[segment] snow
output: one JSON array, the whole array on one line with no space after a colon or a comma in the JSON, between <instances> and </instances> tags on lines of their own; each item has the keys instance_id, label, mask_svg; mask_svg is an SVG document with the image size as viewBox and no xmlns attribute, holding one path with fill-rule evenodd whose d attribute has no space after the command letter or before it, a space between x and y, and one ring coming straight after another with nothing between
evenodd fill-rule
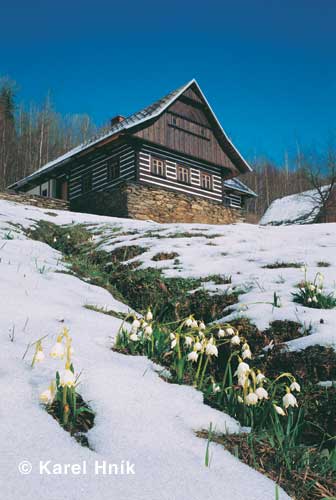
<instances>
[{"instance_id":1,"label":"snow","mask_svg":"<svg viewBox=\"0 0 336 500\"><path fill-rule=\"evenodd\" d=\"M274 200L266 211L260 221L261 226L269 224L275 225L286 224L305 224L313 222L318 215L321 207L321 202L319 194L317 190L310 190ZM326 191L330 187L325 185L322 189Z\"/></svg>"},{"instance_id":2,"label":"snow","mask_svg":"<svg viewBox=\"0 0 336 500\"><path fill-rule=\"evenodd\" d=\"M163 499L229 500L234 499L267 500L274 497L274 483L240 462L221 447L211 443L211 468L204 467L205 441L195 436L195 431L208 428L210 424L219 432L236 432L241 430L238 423L230 417L203 404L201 394L193 388L166 383L159 377L158 368L146 358L125 356L111 351L110 347L121 320L84 308L85 303L125 312L127 307L113 298L108 292L67 274L57 272L65 269L60 254L43 243L28 240L19 227L32 227L37 220L46 220L58 224L87 223L93 232L102 232L96 239L100 247L111 250L123 245L139 245L147 248L145 253L134 259L142 262L142 267L160 267L167 276L206 276L219 273L232 275L232 285L205 284L211 289L244 288L247 293L241 294L234 314L245 314L263 328L275 319L292 319L313 327L311 335L289 343L290 348L297 349L317 343L336 346L334 328L336 312L305 308L291 301L292 288L303 278L300 269L263 269L264 265L278 261L307 263L310 276L323 269L317 267L317 261L328 261L331 265L325 271L325 285L332 292L336 279L335 254L336 224L302 226L264 227L241 224L226 226L212 226L196 224L159 224L148 221L136 221L67 212L48 211L0 200L0 295L1 304L0 315L1 347L0 375L4 403L0 408L1 476L1 493L8 500L35 499L106 500L111 498L136 500ZM82 371L80 392L97 413L95 425L88 435L92 450L81 447L40 406L38 396L49 384L60 364L51 358L31 369L32 348L22 360L28 344L44 336L43 347L48 353L63 325L68 326L73 337L75 370ZM40 460L55 463L87 463L87 475L39 475L38 465ZM135 464L136 475L94 475L95 460L118 464L122 460ZM180 262L150 260L159 251L176 251ZM30 475L20 475L17 464L28 459L34 468ZM274 290L281 297L282 308L274 308L271 304ZM195 237L176 237L176 233L195 233ZM281 500L290 498L280 491ZM117 227L122 233L137 232L118 236ZM149 230L162 238L149 236Z\"/></svg>"}]
</instances>

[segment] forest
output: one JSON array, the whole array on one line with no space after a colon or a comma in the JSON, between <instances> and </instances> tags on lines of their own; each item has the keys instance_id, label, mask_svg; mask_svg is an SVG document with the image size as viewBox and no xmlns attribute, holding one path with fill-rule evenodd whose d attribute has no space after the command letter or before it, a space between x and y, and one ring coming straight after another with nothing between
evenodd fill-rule
<instances>
[{"instance_id":1,"label":"forest","mask_svg":"<svg viewBox=\"0 0 336 500\"><path fill-rule=\"evenodd\" d=\"M108 129L108 123L98 127L89 115L83 114L62 115L55 110L49 94L41 105L20 103L17 99L17 84L8 78L0 78L0 190L4 190L8 185L38 169L43 165L81 143L85 142L102 133ZM249 161L254 171L244 176L242 180L258 194L257 198L251 201L248 208L251 221L257 222L274 199L287 195L303 191L329 181L335 170L335 150L326 145L326 149L319 157L306 154L298 150L297 155L289 160L285 151L283 164L277 165L265 157L257 158Z\"/></svg>"}]
</instances>

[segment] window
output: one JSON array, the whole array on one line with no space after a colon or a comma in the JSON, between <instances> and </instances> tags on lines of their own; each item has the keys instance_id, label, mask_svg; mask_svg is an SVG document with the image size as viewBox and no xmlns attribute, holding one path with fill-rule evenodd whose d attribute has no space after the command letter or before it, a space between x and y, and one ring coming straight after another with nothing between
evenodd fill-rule
<instances>
[{"instance_id":1,"label":"window","mask_svg":"<svg viewBox=\"0 0 336 500\"><path fill-rule=\"evenodd\" d=\"M82 193L86 193L92 190L92 174L91 172L82 176Z\"/></svg>"},{"instance_id":2,"label":"window","mask_svg":"<svg viewBox=\"0 0 336 500\"><path fill-rule=\"evenodd\" d=\"M118 159L113 159L115 160L110 160L107 165L107 180L110 181L114 180L120 177L120 163Z\"/></svg>"},{"instance_id":3,"label":"window","mask_svg":"<svg viewBox=\"0 0 336 500\"><path fill-rule=\"evenodd\" d=\"M162 160L156 158L152 158L151 166L151 170L152 174L157 175L155 176L165 177L165 162Z\"/></svg>"},{"instance_id":4,"label":"window","mask_svg":"<svg viewBox=\"0 0 336 500\"><path fill-rule=\"evenodd\" d=\"M212 182L211 175L210 175L206 173L201 173L201 187L207 190L212 190Z\"/></svg>"},{"instance_id":5,"label":"window","mask_svg":"<svg viewBox=\"0 0 336 500\"><path fill-rule=\"evenodd\" d=\"M43 197L47 197L48 195L48 190L47 189L43 189L41 193L41 194Z\"/></svg>"},{"instance_id":6,"label":"window","mask_svg":"<svg viewBox=\"0 0 336 500\"><path fill-rule=\"evenodd\" d=\"M189 183L189 169L185 167L179 166L178 165L177 171L177 175L178 181L187 184Z\"/></svg>"},{"instance_id":7,"label":"window","mask_svg":"<svg viewBox=\"0 0 336 500\"><path fill-rule=\"evenodd\" d=\"M176 126L178 125L178 120L176 116L172 116L172 124Z\"/></svg>"}]
</instances>

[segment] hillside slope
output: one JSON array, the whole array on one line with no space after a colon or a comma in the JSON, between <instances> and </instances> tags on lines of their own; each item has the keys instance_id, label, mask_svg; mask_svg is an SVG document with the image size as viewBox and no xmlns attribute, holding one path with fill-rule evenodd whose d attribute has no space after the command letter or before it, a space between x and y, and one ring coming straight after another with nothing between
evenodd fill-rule
<instances>
[{"instance_id":1,"label":"hillside slope","mask_svg":"<svg viewBox=\"0 0 336 500\"><path fill-rule=\"evenodd\" d=\"M211 421L217 431L237 432L240 428L238 423L230 417L203 404L201 394L192 388L168 384L159 377L158 368L144 357L128 357L111 351L112 341L120 326L121 320L84 308L89 304L126 313L129 308L116 300L105 290L58 271L66 270L59 253L45 244L28 239L23 230L43 220L56 224L87 223L89 229L99 234L95 243L108 250L127 245L138 245L148 249L137 258L145 266L164 268L166 276L185 276L206 277L213 274L230 274L232 283L226 285L204 284L208 290L245 288L230 316L245 314L264 329L274 319L294 319L312 326L311 335L289 343L294 349L317 343L335 346L335 310L324 311L321 324L321 311L303 307L290 301L293 288L301 279L300 268L269 269L261 267L278 261L305 262L312 275L319 270L318 261L329 262L325 286L332 290L336 277L334 250L336 243L336 225L272 228L264 228L240 224L235 226L168 225L62 212L51 212L2 201L0 205L0 231L1 307L0 311L1 351L0 375L6 403L1 410L0 438L2 445L1 472L1 489L5 498L16 500L24 498L56 500L60 498L79 499L173 499L225 500L234 499L266 500L274 498L274 483L243 464L216 444L211 445L212 460L210 469L204 467L205 442L194 435L195 430L208 428ZM22 359L28 345L45 335L44 344L50 349L63 325L68 325L74 340L74 360L77 371L82 370L80 392L96 412L96 423L88 435L92 450L82 447L61 428L40 406L38 396L54 375L57 362L51 358L31 369L32 349ZM56 463L80 463L87 460L87 473L83 475L40 475L37 468L40 460ZM116 463L128 460L135 465L136 474L127 476L94 475L94 460ZM177 252L179 262L151 260L160 252ZM29 460L34 468L30 475L19 475L18 464L24 460ZM282 308L271 306L274 291L280 296ZM280 499L290 498L281 490ZM116 227L120 234L115 239Z\"/></svg>"}]
</instances>

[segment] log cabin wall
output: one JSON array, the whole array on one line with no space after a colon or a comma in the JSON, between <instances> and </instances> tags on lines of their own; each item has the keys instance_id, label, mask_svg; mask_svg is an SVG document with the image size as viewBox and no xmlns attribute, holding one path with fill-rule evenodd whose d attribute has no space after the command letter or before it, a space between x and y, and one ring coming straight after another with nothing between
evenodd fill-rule
<instances>
[{"instance_id":1,"label":"log cabin wall","mask_svg":"<svg viewBox=\"0 0 336 500\"><path fill-rule=\"evenodd\" d=\"M75 200L78 205L78 198L87 198L93 192L111 190L115 188L122 183L126 181L135 179L135 152L132 146L128 144L123 144L111 149L105 146L100 152L90 156L83 157L82 161L77 160L77 164L71 168L69 176L69 198L71 205ZM120 175L116 178L109 178L108 171L108 167L113 160L119 161ZM87 174L91 175L91 188L83 194L83 179Z\"/></svg>"},{"instance_id":2,"label":"log cabin wall","mask_svg":"<svg viewBox=\"0 0 336 500\"><path fill-rule=\"evenodd\" d=\"M168 152L157 146L143 144L138 152L138 181L160 188L170 189L182 193L192 195L211 200L221 202L223 201L223 194L222 171L221 167L210 166L202 162L191 159L179 154ZM163 160L165 167L165 175L161 176L155 175L152 170L153 160L158 159ZM189 182L185 183L178 180L178 167L183 167L188 169L189 173ZM211 189L206 189L201 186L201 177L202 173L209 174L211 178Z\"/></svg>"}]
</instances>

